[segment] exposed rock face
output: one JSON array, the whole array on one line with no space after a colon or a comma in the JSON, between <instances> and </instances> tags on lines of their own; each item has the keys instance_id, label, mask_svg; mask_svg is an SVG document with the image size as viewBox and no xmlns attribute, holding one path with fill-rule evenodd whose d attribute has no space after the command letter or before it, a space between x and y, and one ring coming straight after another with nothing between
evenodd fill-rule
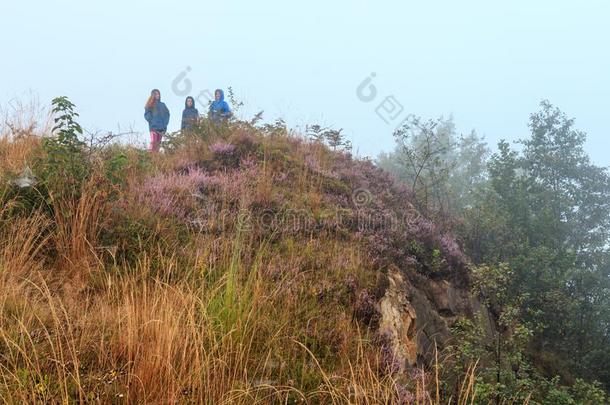
<instances>
[{"instance_id":1,"label":"exposed rock face","mask_svg":"<svg viewBox=\"0 0 610 405\"><path fill-rule=\"evenodd\" d=\"M433 361L436 347L439 351L451 343L450 327L461 317L473 318L479 312L485 317L490 318L486 310L466 290L455 287L449 280L435 280L424 277L416 277L414 281L409 279L404 271L394 268L389 270L387 277L387 287L383 296L379 301L378 310L380 315L379 332L391 350L396 366L402 371L417 365L429 364Z\"/></svg>"},{"instance_id":2,"label":"exposed rock face","mask_svg":"<svg viewBox=\"0 0 610 405\"><path fill-rule=\"evenodd\" d=\"M379 303L380 320L379 329L379 333L387 339L387 342L393 354L395 362L402 372L408 367L416 364L418 351L416 336L416 327L417 315L415 310L407 298L406 292L409 287L403 276L400 272L394 271L388 275L389 284L385 294L381 299Z\"/></svg>"}]
</instances>

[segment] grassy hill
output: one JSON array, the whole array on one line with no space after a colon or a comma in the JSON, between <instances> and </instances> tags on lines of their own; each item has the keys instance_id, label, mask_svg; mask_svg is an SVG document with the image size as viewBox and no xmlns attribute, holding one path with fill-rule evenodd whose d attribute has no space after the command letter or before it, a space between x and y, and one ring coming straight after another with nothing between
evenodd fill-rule
<instances>
[{"instance_id":1,"label":"grassy hill","mask_svg":"<svg viewBox=\"0 0 610 405\"><path fill-rule=\"evenodd\" d=\"M79 140L79 129L64 119L53 137L46 133L5 131L0 141L0 340L0 398L7 403L202 403L217 404L290 403L470 403L474 396L475 364L462 363L455 351L452 327L464 319L484 318L490 330L494 328L489 313L470 295L468 260L450 235L419 214L412 204L410 192L369 161L352 157L348 151L290 133L280 121L274 125L239 122L216 127L204 120L195 131L170 137L161 155L118 144L86 144Z\"/></svg>"}]
</instances>

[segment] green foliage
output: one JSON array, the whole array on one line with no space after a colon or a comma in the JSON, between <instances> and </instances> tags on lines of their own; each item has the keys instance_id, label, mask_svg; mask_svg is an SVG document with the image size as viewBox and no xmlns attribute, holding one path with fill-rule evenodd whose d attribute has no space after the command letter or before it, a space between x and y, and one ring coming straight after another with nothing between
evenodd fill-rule
<instances>
[{"instance_id":1,"label":"green foliage","mask_svg":"<svg viewBox=\"0 0 610 405\"><path fill-rule=\"evenodd\" d=\"M453 366L452 373L455 375L460 375L465 373L469 364L473 364L482 359L487 355L486 347L489 345L486 342L484 320L480 318L480 314L478 314L479 318L474 320L466 318L460 319L452 326L452 331L457 343L452 349L457 356Z\"/></svg>"},{"instance_id":2,"label":"green foliage","mask_svg":"<svg viewBox=\"0 0 610 405\"><path fill-rule=\"evenodd\" d=\"M252 301L254 293L254 284L257 276L258 268L256 265L250 269L246 278L242 280L243 276L240 271L243 267L241 258L242 254L243 236L242 223L239 223L234 237L231 258L227 269L223 269L224 271L223 279L219 287L215 289L205 309L207 313L213 320L215 325L221 332L217 335L224 337L233 330L238 329L237 324L244 323L248 321L249 312L252 307Z\"/></svg>"},{"instance_id":3,"label":"green foliage","mask_svg":"<svg viewBox=\"0 0 610 405\"><path fill-rule=\"evenodd\" d=\"M150 153L146 150L142 150L129 146L126 147L116 144L104 147L104 149L97 151L96 160L99 164L95 167L98 171L98 175L102 175L113 187L112 188L115 192L127 185L127 180L136 180L128 177L133 175L143 176L150 175L155 169Z\"/></svg>"},{"instance_id":4,"label":"green foliage","mask_svg":"<svg viewBox=\"0 0 610 405\"><path fill-rule=\"evenodd\" d=\"M242 108L244 104L243 102L238 100L232 87L230 85L227 89L227 91L226 95L232 108L233 113L235 113L241 109L241 106Z\"/></svg>"},{"instance_id":5,"label":"green foliage","mask_svg":"<svg viewBox=\"0 0 610 405\"><path fill-rule=\"evenodd\" d=\"M539 110L530 116L530 136L520 141L521 150L514 149L505 140L499 143L497 152L490 157L486 145L473 133L466 137L457 137L452 120L423 120L414 117L395 132L396 150L379 156L378 163L412 187L419 209L457 233L474 265L471 274L473 287L496 324L493 332L481 333L481 326L456 324L461 356L472 361L479 360L480 380L477 387L480 396L511 398L508 394L531 387L536 403L579 403L576 385L570 388L563 386L578 377L585 381L601 381L605 390L610 390L609 356L610 294L610 176L607 169L595 166L584 151L585 133L574 128L574 121L548 102L543 100ZM559 380L545 380L558 375Z\"/></svg>"},{"instance_id":6,"label":"green foliage","mask_svg":"<svg viewBox=\"0 0 610 405\"><path fill-rule=\"evenodd\" d=\"M530 124L532 138L521 141L524 151L520 154L511 150L507 143L501 142L499 153L493 156L490 162L491 186L498 197L494 202L497 210L492 209L490 213L504 215L502 234L512 236L513 243L490 246L490 251L478 252L483 260L491 260L499 256L508 259L516 273L510 290L514 293L524 291L529 293L522 306L538 310L525 315L528 320L544 325L535 340L538 347L549 346L571 362L570 370L576 374L593 378L603 378L603 374L593 374L597 364L586 356L602 346L609 350L606 325L610 323L610 284L608 274L610 223L610 177L607 170L593 165L584 151L585 134L573 128L573 121L547 102L542 102L540 111L531 115ZM606 375L605 385L610 389L610 382Z\"/></svg>"},{"instance_id":7,"label":"green foliage","mask_svg":"<svg viewBox=\"0 0 610 405\"><path fill-rule=\"evenodd\" d=\"M19 187L9 181L4 182L4 179L0 179L4 184L0 187L0 205L4 208L0 220L7 218L26 217L37 210L48 211L50 208L47 203L46 189L42 186L30 187Z\"/></svg>"},{"instance_id":8,"label":"green foliage","mask_svg":"<svg viewBox=\"0 0 610 405\"><path fill-rule=\"evenodd\" d=\"M237 124L230 121L216 123L205 116L200 116L196 124L188 130L168 133L163 137L162 144L163 148L166 153L173 153L177 151L181 148L190 146L196 143L204 145L209 145L218 140L226 140L232 132L232 128Z\"/></svg>"},{"instance_id":9,"label":"green foliage","mask_svg":"<svg viewBox=\"0 0 610 405\"><path fill-rule=\"evenodd\" d=\"M607 404L608 398L599 383L587 383L581 379L577 379L571 387L561 385L559 376L557 376L550 379L545 379L537 378L535 382L538 394L532 397L532 403L536 404L545 405L598 405Z\"/></svg>"},{"instance_id":10,"label":"green foliage","mask_svg":"<svg viewBox=\"0 0 610 405\"><path fill-rule=\"evenodd\" d=\"M75 121L78 116L74 109L75 107L67 97L58 97L53 100L54 125L53 129L54 135L43 139L42 146L42 153L36 153L33 163L34 174L30 172L28 166L23 172L34 179L24 186L22 179L12 179L4 185L0 193L0 202L6 204L10 201L10 205L5 213L10 216L29 215L36 210L41 209L50 213L52 209L50 203L52 197L64 196L69 197L76 197L80 194L83 181L89 177L92 171L92 165L86 151L86 144L78 138L82 135L82 127ZM27 176L22 173L21 177Z\"/></svg>"},{"instance_id":11,"label":"green foliage","mask_svg":"<svg viewBox=\"0 0 610 405\"><path fill-rule=\"evenodd\" d=\"M320 126L316 124L315 125L307 126L306 132L309 138L317 142L325 143L326 144L335 151L339 150L346 151L351 151L352 147L351 143L342 132L342 129L337 130Z\"/></svg>"},{"instance_id":12,"label":"green foliage","mask_svg":"<svg viewBox=\"0 0 610 405\"><path fill-rule=\"evenodd\" d=\"M394 134L396 145L395 150L389 154L381 154L378 159L378 164L412 187L419 210L433 216L439 222L443 222L449 216L456 215L464 208L472 205L485 182L486 169L485 164L489 151L485 143L474 131L465 136L457 136L452 119L440 119L424 121L418 117L411 117Z\"/></svg>"},{"instance_id":13,"label":"green foliage","mask_svg":"<svg viewBox=\"0 0 610 405\"><path fill-rule=\"evenodd\" d=\"M125 170L129 163L129 160L126 154L121 151L116 152L118 153L114 153L104 162L105 170L105 175L113 184L117 184L124 185L126 180L125 176L126 174Z\"/></svg>"},{"instance_id":14,"label":"green foliage","mask_svg":"<svg viewBox=\"0 0 610 405\"><path fill-rule=\"evenodd\" d=\"M573 385L570 390L577 404L587 405L602 404L608 403L609 398L599 382L588 383L583 380L578 378Z\"/></svg>"},{"instance_id":15,"label":"green foliage","mask_svg":"<svg viewBox=\"0 0 610 405\"><path fill-rule=\"evenodd\" d=\"M480 298L487 309L480 312L474 321L465 319L457 322L452 329L457 343L453 348L456 359L453 371L457 376L466 374L468 365L478 363L478 376L476 386L477 397L484 403L495 400L524 402L535 389L532 379L533 372L530 364L524 355L525 349L532 335L532 327L522 322L521 296L513 296L508 289L513 275L512 270L504 262L496 266L479 266L472 269L472 283L473 293Z\"/></svg>"},{"instance_id":16,"label":"green foliage","mask_svg":"<svg viewBox=\"0 0 610 405\"><path fill-rule=\"evenodd\" d=\"M86 144L78 138L83 132L81 127L75 120L79 115L74 110L75 106L66 96L54 98L52 102L53 106L52 112L56 115L54 121L55 125L53 129L55 136L44 139L43 146L45 157L38 162L39 175L50 193L55 194L65 194L73 196L78 195L82 182L91 174L91 165L86 155Z\"/></svg>"},{"instance_id":17,"label":"green foliage","mask_svg":"<svg viewBox=\"0 0 610 405\"><path fill-rule=\"evenodd\" d=\"M610 352L607 327L610 323L610 198L610 175L606 169L593 165L584 150L585 134L573 127L575 122L545 100L538 111L530 116L531 137L520 141L523 147L521 152L514 151L506 141L499 144L499 150L489 161L489 191L470 212L466 212L467 224L463 234L472 256L479 262L492 263L499 261L507 262L513 272L507 289L511 295L521 295L524 321L539 328L532 342L533 355L544 350L557 354L557 360L540 365L551 373L562 373L566 378L573 374L591 380L600 379L610 390L610 374L599 364L607 364L608 356L601 354Z\"/></svg>"},{"instance_id":18,"label":"green foliage","mask_svg":"<svg viewBox=\"0 0 610 405\"><path fill-rule=\"evenodd\" d=\"M458 320L451 329L457 342L450 350L452 360L449 376L445 378L445 383L465 375L469 365L477 364L477 377L475 385L476 396L480 404L497 403L527 403L547 405L605 404L608 398L600 383L588 383L578 378L572 386L562 385L560 377L547 378L539 373L525 356L527 344L532 336L532 330L520 322L519 307L509 295L506 287L510 282L512 274L510 270L504 263L494 268L486 266L475 269L475 287L479 293L485 291L483 302L488 305L492 314L494 309L502 311L490 333L488 319L480 312L475 320L465 319Z\"/></svg>"},{"instance_id":19,"label":"green foliage","mask_svg":"<svg viewBox=\"0 0 610 405\"><path fill-rule=\"evenodd\" d=\"M283 137L287 136L289 132L286 123L282 118L278 118L272 123L265 123L259 126L260 130L266 135L272 137Z\"/></svg>"}]
</instances>

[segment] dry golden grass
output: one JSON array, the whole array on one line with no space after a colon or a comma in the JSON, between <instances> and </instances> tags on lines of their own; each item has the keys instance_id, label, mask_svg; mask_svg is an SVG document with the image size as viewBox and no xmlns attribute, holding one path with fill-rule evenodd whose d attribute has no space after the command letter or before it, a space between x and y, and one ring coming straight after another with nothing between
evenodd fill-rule
<instances>
[{"instance_id":1,"label":"dry golden grass","mask_svg":"<svg viewBox=\"0 0 610 405\"><path fill-rule=\"evenodd\" d=\"M40 143L42 136L51 133L52 121L48 111L34 98L30 98L32 101L26 104L16 100L9 102L7 106L0 106L0 174L8 172L19 173L23 170L24 166L31 162L34 157L34 152Z\"/></svg>"},{"instance_id":2,"label":"dry golden grass","mask_svg":"<svg viewBox=\"0 0 610 405\"><path fill-rule=\"evenodd\" d=\"M35 254L38 247L24 243L21 250L14 243L3 253L21 268L22 279L2 284L2 289L11 293L0 302L0 347L4 356L0 374L0 396L7 403L113 402L120 399L132 403L200 403L219 404L290 403L369 404L398 403L396 382L391 375L379 372L379 355L361 330L339 308L331 321L339 341L337 357L340 361L332 370L321 364L305 343L300 330L320 322L314 329L330 327L306 312L300 313L302 295L289 288L305 290L306 281L302 275L292 280L286 278L273 287L256 267L246 280L239 276L243 271L238 264L224 263L224 274L213 283L169 283L142 275L152 273L150 260L144 258L127 274L114 274L98 267L80 290L66 289L54 291L45 280L44 268L28 264L29 257L18 251L24 250ZM415 382L420 404L439 404L423 394L430 389L425 382ZM467 404L472 396L472 379L464 383L462 396L455 404ZM294 360L307 372L296 380ZM320 382L317 387L308 386L307 379ZM217 273L219 268L205 268L204 272Z\"/></svg>"},{"instance_id":3,"label":"dry golden grass","mask_svg":"<svg viewBox=\"0 0 610 405\"><path fill-rule=\"evenodd\" d=\"M53 223L55 231L52 238L55 249L63 262L61 266L67 269L83 272L98 264L99 260L97 256L98 237L101 230L101 223L108 214L108 206L104 203L105 193L96 188L97 179L93 178L83 185L79 198L75 200L67 197L51 197L50 204L53 210ZM77 274L70 274L74 278Z\"/></svg>"},{"instance_id":4,"label":"dry golden grass","mask_svg":"<svg viewBox=\"0 0 610 405\"><path fill-rule=\"evenodd\" d=\"M33 153L41 142L41 138L37 136L28 135L30 136L24 136L16 140L14 140L4 137L0 137L0 173L11 173L20 174L26 166L28 166L35 155Z\"/></svg>"}]
</instances>

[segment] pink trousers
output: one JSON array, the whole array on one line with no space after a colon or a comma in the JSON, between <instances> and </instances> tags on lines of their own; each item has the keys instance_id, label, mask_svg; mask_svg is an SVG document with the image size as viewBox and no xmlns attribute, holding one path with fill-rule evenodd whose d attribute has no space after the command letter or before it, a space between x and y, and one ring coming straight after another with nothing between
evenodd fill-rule
<instances>
[{"instance_id":1,"label":"pink trousers","mask_svg":"<svg viewBox=\"0 0 610 405\"><path fill-rule=\"evenodd\" d=\"M150 133L150 151L154 152L158 152L159 150L162 138L162 133L155 130L151 130Z\"/></svg>"}]
</instances>

